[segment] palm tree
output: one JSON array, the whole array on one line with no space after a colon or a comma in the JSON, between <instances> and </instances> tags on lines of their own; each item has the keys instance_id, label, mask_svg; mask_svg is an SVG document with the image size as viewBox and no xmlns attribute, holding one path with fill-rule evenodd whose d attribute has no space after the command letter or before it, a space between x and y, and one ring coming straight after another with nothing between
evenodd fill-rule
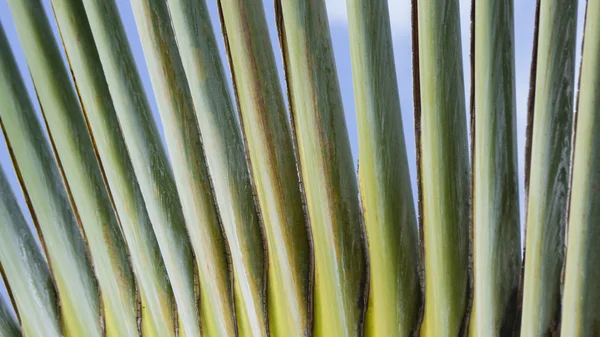
<instances>
[{"instance_id":1,"label":"palm tree","mask_svg":"<svg viewBox=\"0 0 600 337\"><path fill-rule=\"evenodd\" d=\"M418 336L597 336L600 332L600 239L600 45L600 1L588 1L579 82L575 83L577 0L537 0L525 153L526 243L521 247L517 162L513 0L472 0L470 102L465 101L458 0L412 0L413 81L418 190L415 211L398 91L387 0L347 0L350 44L359 145L359 171L355 174L324 0L275 0L275 16L284 68L286 96L281 87L263 4L257 0L217 0L229 71L223 65L205 0L130 0L165 135L164 148L114 0L51 0L52 7L70 70L65 68L41 0L8 0L38 100L31 102L2 26L0 30L0 124L35 230L31 230L3 171L0 175L0 269L11 303L0 302L0 336ZM227 76L233 80L233 95L229 92ZM41 106L41 124L33 104Z\"/></svg>"}]
</instances>

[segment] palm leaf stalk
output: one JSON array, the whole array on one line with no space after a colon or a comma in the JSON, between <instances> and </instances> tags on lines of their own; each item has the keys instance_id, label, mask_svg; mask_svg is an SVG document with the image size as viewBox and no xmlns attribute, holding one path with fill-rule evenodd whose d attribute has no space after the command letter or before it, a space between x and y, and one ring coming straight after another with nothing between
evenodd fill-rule
<instances>
[{"instance_id":1,"label":"palm leaf stalk","mask_svg":"<svg viewBox=\"0 0 600 337\"><path fill-rule=\"evenodd\" d=\"M13 316L10 312L9 305L5 303L4 299L0 297L0 336L7 337L20 337L21 335L18 324Z\"/></svg>"},{"instance_id":2,"label":"palm leaf stalk","mask_svg":"<svg viewBox=\"0 0 600 337\"><path fill-rule=\"evenodd\" d=\"M50 27L39 0L10 2L14 15L21 19L17 25L17 29L25 46L25 53L53 147L65 185L75 212L81 225L97 278L103 303L103 317L106 336L137 336L136 296L133 276L126 249L102 176L77 98L71 86L66 70L62 64L58 47L52 38L47 38Z\"/></svg>"},{"instance_id":3,"label":"palm leaf stalk","mask_svg":"<svg viewBox=\"0 0 600 337\"><path fill-rule=\"evenodd\" d=\"M533 102L529 112L532 116L532 132L528 141L531 147L531 158L526 160L526 173L529 177L526 228L526 248L523 290L523 312L521 333L524 337L558 333L560 317L560 304L561 270L563 265L564 239L568 193L573 103L577 5L577 1L563 0L539 1L539 26L536 38L537 50L533 63L535 78L533 95L529 99Z\"/></svg>"},{"instance_id":4,"label":"palm leaf stalk","mask_svg":"<svg viewBox=\"0 0 600 337\"><path fill-rule=\"evenodd\" d=\"M204 0L133 0L133 10L170 154L166 155L114 0L51 0L75 87L74 91L40 0L9 0L50 141L46 137L2 29L0 43L0 124L41 248L0 169L0 269L11 303L0 300L0 336L99 336L412 336L597 335L600 327L597 265L600 260L596 181L599 170L596 100L600 76L599 3L588 3L576 115L573 110L577 0L537 1L525 156L526 254L521 264L517 173L514 10L513 0L472 0L471 25L471 149L468 145L460 30L459 0L412 0L413 67L419 227L413 201L395 67L387 0L349 0L347 5L360 163L356 181L329 30L325 0L276 0L275 15L283 61L290 121L287 114L269 35L268 16L262 4L248 0L216 2L237 105L236 111L212 27L209 7Z\"/></svg>"},{"instance_id":5,"label":"palm leaf stalk","mask_svg":"<svg viewBox=\"0 0 600 337\"><path fill-rule=\"evenodd\" d=\"M194 106L196 119L203 145L207 166L209 170L216 203L221 211L221 221L238 221L246 216L235 218L230 216L229 210L233 209L237 213L246 214L251 221L256 220L255 211L248 201L251 196L249 176L244 155L244 149L226 83L224 71L220 58L205 1L186 1L167 1L178 48ZM202 315L208 315L203 320L203 332L209 336L233 335L237 333L236 308L240 309L242 305L235 306L234 299L233 278L228 267L232 260L221 259L223 266L218 269L223 281L214 284L214 290L208 290L210 285L201 286L202 297L206 299L201 302ZM226 238L222 238L220 245L224 245L228 255L230 254ZM249 301L250 308L257 305Z\"/></svg>"},{"instance_id":6,"label":"palm leaf stalk","mask_svg":"<svg viewBox=\"0 0 600 337\"><path fill-rule=\"evenodd\" d=\"M220 60L206 5L203 1L168 1L170 11L180 53L190 89L198 126L203 144L217 207L220 212L223 227L231 253L236 309L237 327L241 336L260 336L269 334L269 325L266 307L267 267L267 253L263 244L263 235L258 210L254 203L253 188L246 157L245 148L229 93L227 89L223 67ZM198 26L196 22L202 22L202 26Z\"/></svg>"},{"instance_id":7,"label":"palm leaf stalk","mask_svg":"<svg viewBox=\"0 0 600 337\"><path fill-rule=\"evenodd\" d=\"M21 40L52 144L67 191L71 199L71 203L81 225L101 292L104 326L107 336L137 336L137 312L135 284L124 241L107 192L80 106L62 61L58 47L51 35L50 25L39 0L10 1L11 11L17 19L17 30Z\"/></svg>"},{"instance_id":8,"label":"palm leaf stalk","mask_svg":"<svg viewBox=\"0 0 600 337\"><path fill-rule=\"evenodd\" d=\"M27 93L23 80L19 74L16 62L10 50L4 31L0 28L0 100L5 103L0 110L0 124L31 215L42 244L54 281L60 306L60 312L62 332L65 336L79 336L83 334L90 336L101 336L99 296L82 236L68 196L63 184L59 169Z\"/></svg>"},{"instance_id":9,"label":"palm leaf stalk","mask_svg":"<svg viewBox=\"0 0 600 337\"><path fill-rule=\"evenodd\" d=\"M417 140L417 164L419 191L420 230L424 248L425 291L424 315L420 336L459 336L467 333L470 296L469 255L469 163L466 127L463 72L461 50L459 5L457 0L413 0L413 61L415 100L415 132Z\"/></svg>"},{"instance_id":10,"label":"palm leaf stalk","mask_svg":"<svg viewBox=\"0 0 600 337\"><path fill-rule=\"evenodd\" d=\"M135 273L140 293L141 305L142 332L144 336L168 336L174 334L173 296L159 248L141 192L135 176L119 126L92 34L81 2L74 0L54 0L52 5L72 72L77 92L81 101L86 122L93 140L93 144L103 165L103 172L121 228L129 249L132 266Z\"/></svg>"},{"instance_id":11,"label":"palm leaf stalk","mask_svg":"<svg viewBox=\"0 0 600 337\"><path fill-rule=\"evenodd\" d=\"M155 91L172 91L171 97L176 97L178 101L158 99L159 107L167 135L167 145L171 153L171 159L174 165L180 195L185 196L184 200L196 200L195 209L186 210L187 205L183 202L184 212L188 213L189 221L203 214L214 214L213 219L203 219L188 226L198 228L190 231L205 230L205 227L213 227L211 237L203 232L205 244L218 243L213 237L217 235L222 235L211 193L211 184L206 165L198 127L193 113L194 108L181 60L176 46L174 32L170 29L169 14L165 5L159 1L136 2L136 13L146 13L135 17L139 26L162 28L149 30L147 35L142 34L142 41L147 61L156 76L151 77ZM229 218L223 220L224 229L232 252L231 256L234 275L234 292L237 305L236 313L240 335L268 335L268 326L264 290L266 286L265 272L266 266L263 256L262 235L257 215L252 203L252 199L247 199L250 203L244 213L246 220L238 219L234 222ZM195 158L189 154L183 154L186 150L199 155ZM211 248L215 250L221 248L221 254L225 253L224 246ZM176 171L185 166L189 167L185 170ZM206 274L210 276L211 271L207 269Z\"/></svg>"},{"instance_id":12,"label":"palm leaf stalk","mask_svg":"<svg viewBox=\"0 0 600 337\"><path fill-rule=\"evenodd\" d=\"M514 6L511 0L487 0L477 2L474 8L474 27L472 39L472 105L471 116L473 191L473 307L470 319L469 334L473 336L509 336L515 328L516 319L515 310L517 298L521 257L518 186L517 173L516 112L514 74Z\"/></svg>"},{"instance_id":13,"label":"palm leaf stalk","mask_svg":"<svg viewBox=\"0 0 600 337\"><path fill-rule=\"evenodd\" d=\"M216 207L212 193L210 180L190 92L172 28L166 2L150 0L132 2L146 60L149 67L151 81L155 92L164 93L156 97L163 124L178 191L182 199L182 206L190 234L196 246L197 262L205 280L212 277L210 268L203 269L202 260L218 255L221 259L221 270L225 265L225 248ZM233 231L225 224L228 241L233 247L232 261L235 281L236 299L242 308L237 313L241 321L248 315L252 335L263 335L267 333L266 311L264 306L262 293L266 282L263 277L266 266L262 258L262 240L259 226L239 226ZM190 307L180 307L187 336L199 336L200 332L187 327L185 315L193 316ZM221 274L222 278L216 282L227 284L227 274ZM240 329L249 327L240 323ZM206 253L201 249L207 246Z\"/></svg>"},{"instance_id":14,"label":"palm leaf stalk","mask_svg":"<svg viewBox=\"0 0 600 337\"><path fill-rule=\"evenodd\" d=\"M597 93L600 89L600 68L598 62L600 58L600 3L593 1L587 3L585 26L585 39L583 50L575 124L574 152L573 156L568 229L568 245L564 275L564 286L562 304L561 336L593 336L600 333L600 290L598 286L600 279L600 245L600 229L598 225L600 218L600 195L598 189L600 181L600 121L599 98Z\"/></svg>"},{"instance_id":15,"label":"palm leaf stalk","mask_svg":"<svg viewBox=\"0 0 600 337\"><path fill-rule=\"evenodd\" d=\"M173 26L195 109L197 121L199 127L216 200L227 235L234 238L239 235L232 232L237 227L256 228L258 219L253 204L252 183L248 169L245 149L226 81L207 7L205 1L174 0L168 2ZM242 335L252 332L250 313L259 310L261 305L259 299L248 301L242 299L242 294L237 294L238 325ZM238 256L237 268L251 263L250 259L242 259ZM243 288L238 286L236 293ZM230 319L236 315L231 315L226 319ZM235 280L244 283L248 281ZM247 309L240 308L247 305ZM241 310L248 311L244 314ZM228 310L231 314L234 310Z\"/></svg>"},{"instance_id":16,"label":"palm leaf stalk","mask_svg":"<svg viewBox=\"0 0 600 337\"><path fill-rule=\"evenodd\" d=\"M313 241L315 270L314 301L314 322L313 335L318 336L357 336L363 333L364 310L368 296L368 265L365 236L358 194L358 189L347 131L326 13L325 2L321 0L282 0L275 2L278 28L283 56L294 137L298 152L298 157Z\"/></svg>"},{"instance_id":17,"label":"palm leaf stalk","mask_svg":"<svg viewBox=\"0 0 600 337\"><path fill-rule=\"evenodd\" d=\"M9 287L16 304L15 309L20 315L22 330L26 336L39 336L58 337L62 335L55 290L53 281L48 266L20 209L6 177L4 170L0 169L0 223L0 235L3 239L3 243L0 247L0 264L2 272ZM0 336L5 336L2 331L0 327Z\"/></svg>"},{"instance_id":18,"label":"palm leaf stalk","mask_svg":"<svg viewBox=\"0 0 600 337\"><path fill-rule=\"evenodd\" d=\"M348 6L349 30L359 142L359 183L370 257L370 286L365 325L365 336L407 336L417 333L422 296L419 275L420 268L419 245L413 195L410 186L410 179L395 68L387 0L350 0Z\"/></svg>"},{"instance_id":19,"label":"palm leaf stalk","mask_svg":"<svg viewBox=\"0 0 600 337\"><path fill-rule=\"evenodd\" d=\"M177 193L173 172L163 146L147 100L115 2L111 0L83 0L85 10L92 32L123 136L158 243L179 312L176 323L186 323L179 331L197 333L200 329L198 320L194 289L194 265L191 246L186 228L180 199ZM188 309L187 317L183 319L179 316Z\"/></svg>"},{"instance_id":20,"label":"palm leaf stalk","mask_svg":"<svg viewBox=\"0 0 600 337\"><path fill-rule=\"evenodd\" d=\"M254 184L264 226L269 253L269 286L268 291L270 324L272 335L306 336L311 330L311 315L312 267L310 245L305 217L303 211L299 180L296 172L295 157L290 127L281 90L263 6L253 1L237 1L221 0L219 5L230 64L233 76L235 92L240 112L240 119L247 144Z\"/></svg>"}]
</instances>

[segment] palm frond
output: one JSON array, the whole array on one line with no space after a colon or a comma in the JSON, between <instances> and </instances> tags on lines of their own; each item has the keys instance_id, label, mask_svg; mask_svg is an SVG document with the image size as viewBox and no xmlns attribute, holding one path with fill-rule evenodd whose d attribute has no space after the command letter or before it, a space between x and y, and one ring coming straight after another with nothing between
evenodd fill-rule
<instances>
[{"instance_id":1,"label":"palm frond","mask_svg":"<svg viewBox=\"0 0 600 337\"><path fill-rule=\"evenodd\" d=\"M269 249L268 291L270 331L276 336L289 334L299 336L309 334L311 321L312 261L307 225L304 214L298 177L296 173L295 156L290 127L285 107L263 7L254 3L222 0L219 4L221 10L227 48L244 137L246 141L256 195L261 214L267 245Z\"/></svg>"},{"instance_id":2,"label":"palm frond","mask_svg":"<svg viewBox=\"0 0 600 337\"><path fill-rule=\"evenodd\" d=\"M560 292L564 250L564 241L570 170L571 134L573 105L577 1L563 0L539 2L539 24L537 37L537 53L533 60L535 88L533 94L529 99L532 103L529 113L532 114L531 155L530 162L526 163L526 172L529 176L526 227L526 248L523 290L523 313L521 329L521 336L534 336L557 332L559 327L561 296Z\"/></svg>"},{"instance_id":3,"label":"palm frond","mask_svg":"<svg viewBox=\"0 0 600 337\"><path fill-rule=\"evenodd\" d=\"M464 78L461 34L462 0L411 0L415 152L402 118L409 96L398 88L407 74L396 74L393 45L406 36L393 31L398 5L387 0L274 0L274 19L261 0L132 0L134 34L140 34L142 62L137 65L129 40L124 3L108 0L7 0L29 71L20 70L8 43L14 38L0 29L0 124L10 157L0 170L0 271L9 299L0 299L0 336L147 336L151 337L250 336L538 336L545 335L596 336L600 330L599 247L597 178L599 169L597 122L600 46L600 3L587 4L577 104L574 104L578 0L538 0L535 16L525 151L525 210L519 210L517 143L517 65L521 33L514 28L522 4L512 0L471 0L470 81ZM359 160L357 177L343 105L353 110L340 90L353 85ZM350 46L352 83L339 82L334 48ZM349 44L338 42L340 30L328 24L342 14L346 9ZM22 206L5 173L11 161L26 202ZM137 67L147 65L151 87L147 94ZM45 9L50 2L60 36L55 37ZM411 188L412 155L416 156L417 193ZM520 214L526 212L525 245L521 251ZM31 99L22 76L31 75L36 99ZM464 83L470 83L470 129L468 123ZM279 66L276 48L281 48L283 72ZM279 46L270 37L276 28Z\"/></svg>"},{"instance_id":4,"label":"palm frond","mask_svg":"<svg viewBox=\"0 0 600 337\"><path fill-rule=\"evenodd\" d=\"M4 170L0 169L0 220L3 224L0 228L0 234L3 239L3 243L0 247L0 269L10 285L10 290L15 301L17 313L19 311L22 329L27 336L38 336L42 335L52 337L62 336L61 326L58 311L58 305L53 281L47 264L19 207L5 175ZM0 328L0 336L6 336L1 331L9 328L10 322L5 329ZM9 320L4 313L0 316L5 316L5 320Z\"/></svg>"},{"instance_id":5,"label":"palm frond","mask_svg":"<svg viewBox=\"0 0 600 337\"><path fill-rule=\"evenodd\" d=\"M192 310L183 320L185 327L180 330L194 334L199 333L200 328L197 315L198 312L194 290L194 265L191 246L185 224L182 206L176 187L172 169L163 146L147 100L115 2L111 0L84 0L83 2L115 109L132 164L161 253L173 291L175 301L179 310ZM175 317L174 325L181 321L180 315Z\"/></svg>"},{"instance_id":6,"label":"palm frond","mask_svg":"<svg viewBox=\"0 0 600 337\"><path fill-rule=\"evenodd\" d=\"M517 166L517 152L514 47L514 6L512 1L499 0L478 1L473 9L472 64L471 73L473 77L471 119L473 215L473 307L470 319L470 335L501 336L513 333L517 322L516 312L521 256L520 226Z\"/></svg>"},{"instance_id":7,"label":"palm frond","mask_svg":"<svg viewBox=\"0 0 600 337\"><path fill-rule=\"evenodd\" d=\"M0 37L0 100L6 104L0 111L0 117L2 128L20 184L26 197L28 206L45 251L61 305L61 324L65 336L76 336L86 333L90 336L101 336L99 294L83 239L58 167L27 93L4 33Z\"/></svg>"},{"instance_id":8,"label":"palm frond","mask_svg":"<svg viewBox=\"0 0 600 337\"><path fill-rule=\"evenodd\" d=\"M83 113L92 139L92 143L103 166L103 174L125 240L127 244L131 263L136 276L138 295L141 300L141 310L138 314L142 320L142 331L145 336L168 336L174 333L172 311L173 305L172 292L159 249L137 180L134 173L120 129L112 101L83 5L80 1L66 0L55 0L52 4L82 108Z\"/></svg>"},{"instance_id":9,"label":"palm frond","mask_svg":"<svg viewBox=\"0 0 600 337\"><path fill-rule=\"evenodd\" d=\"M359 144L359 183L369 251L370 274L369 298L366 310L365 325L365 336L404 336L417 333L422 296L419 275L421 265L414 200L411 187L395 68L387 0L350 0L348 4L349 29Z\"/></svg>"},{"instance_id":10,"label":"palm frond","mask_svg":"<svg viewBox=\"0 0 600 337\"><path fill-rule=\"evenodd\" d=\"M598 63L600 56L600 3L591 1L587 4L585 24L585 38L583 50L575 124L575 134L573 148L572 174L568 220L568 247L565 260L561 331L561 336L592 336L600 332L600 290L598 286L600 279L600 244L600 230L598 226L600 215L598 187L600 176L600 135L598 131L600 124L599 98L597 93L600 88L600 70Z\"/></svg>"},{"instance_id":11,"label":"palm frond","mask_svg":"<svg viewBox=\"0 0 600 337\"><path fill-rule=\"evenodd\" d=\"M7 337L20 337L21 335L18 325L14 318L9 311L8 303L5 303L4 299L0 297L0 336Z\"/></svg>"},{"instance_id":12,"label":"palm frond","mask_svg":"<svg viewBox=\"0 0 600 337\"><path fill-rule=\"evenodd\" d=\"M275 5L284 63L294 136L298 151L298 157L313 242L315 265L314 308L314 325L313 332L315 336L347 336L360 334L363 328L364 310L368 296L368 264L364 229L358 195L358 189L344 115L324 2L316 0L277 0Z\"/></svg>"},{"instance_id":13,"label":"palm frond","mask_svg":"<svg viewBox=\"0 0 600 337\"><path fill-rule=\"evenodd\" d=\"M470 265L469 249L470 244L469 217L469 151L467 145L466 110L461 50L459 5L457 0L422 0L413 2L413 50L413 65L415 89L415 125L417 141L417 164L419 188L420 227L424 248L425 291L424 315L421 330L421 336L462 336L467 330L471 288L469 271Z\"/></svg>"}]
</instances>

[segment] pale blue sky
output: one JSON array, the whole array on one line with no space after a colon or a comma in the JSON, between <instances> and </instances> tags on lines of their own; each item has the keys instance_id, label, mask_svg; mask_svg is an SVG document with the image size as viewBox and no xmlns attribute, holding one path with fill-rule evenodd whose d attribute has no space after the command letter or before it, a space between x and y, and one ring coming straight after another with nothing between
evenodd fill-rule
<instances>
[{"instance_id":1,"label":"pale blue sky","mask_svg":"<svg viewBox=\"0 0 600 337\"><path fill-rule=\"evenodd\" d=\"M412 94L412 73L410 27L410 0L388 0L392 27L394 52L405 134L413 191L416 192L416 168ZM529 72L533 34L533 22L535 6L535 0L515 0L515 40L517 111L518 115L517 124L519 155L519 180L521 195L523 190L523 150L525 138L527 96L529 83ZM331 31L347 124L353 155L356 160L358 149L356 120L355 116L345 0L326 0L329 14ZM130 4L128 0L116 0L119 7L127 34L153 110L161 131L156 103L153 95ZM0 0L0 21L8 36L11 47L15 55L31 98L36 99L25 60L8 7L7 0ZM459 0L461 5L463 59L465 74L465 89L467 94L470 87L469 44L469 26L470 0ZM30 220L7 150L2 134L0 132L0 165L6 173L26 216ZM280 73L282 72L281 61L274 22L273 0L265 0L265 8L272 42L276 52L276 57ZM223 56L223 47L216 4L216 0L206 0L211 14L212 21ZM579 0L577 56L579 59L585 0ZM50 0L42 0L56 36L56 26L51 11ZM0 281L0 295L6 296L5 290Z\"/></svg>"}]
</instances>

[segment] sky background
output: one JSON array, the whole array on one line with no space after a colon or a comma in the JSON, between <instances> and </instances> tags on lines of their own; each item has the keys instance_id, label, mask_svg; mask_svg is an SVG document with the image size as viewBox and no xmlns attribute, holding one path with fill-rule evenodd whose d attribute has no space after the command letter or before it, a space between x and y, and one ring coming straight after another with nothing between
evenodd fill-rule
<instances>
[{"instance_id":1,"label":"sky background","mask_svg":"<svg viewBox=\"0 0 600 337\"><path fill-rule=\"evenodd\" d=\"M388 0L393 40L394 53L404 130L413 191L416 196L416 166L413 108L411 46L410 25L410 0ZM519 187L521 203L521 224L523 224L523 171L527 100L532 47L535 4L536 0L515 0L515 72L517 115L517 131L519 170ZM358 143L352 80L346 7L346 0L326 0L334 51L352 151L355 161L358 154ZM118 5L140 74L162 136L162 130L156 104L130 4L128 0L115 0ZM24 56L6 0L0 0L0 21L6 33L24 79L31 99L35 101L35 95ZM470 83L469 48L470 12L471 0L460 0L461 32L465 87L465 93L469 93ZM0 166L8 177L27 219L31 224L31 218L28 212L9 157L3 136L0 132ZM282 65L277 38L272 0L265 0L264 4L272 42L280 75L282 74ZM221 52L222 60L226 63L217 10L216 0L206 0ZM585 4L584 0L579 0L576 63L579 63ZM51 21L56 39L58 34L49 0L41 0ZM7 297L5 288L0 279L0 296ZM36 102L37 115L41 118L39 107ZM285 84L280 76L282 86Z\"/></svg>"}]
</instances>

